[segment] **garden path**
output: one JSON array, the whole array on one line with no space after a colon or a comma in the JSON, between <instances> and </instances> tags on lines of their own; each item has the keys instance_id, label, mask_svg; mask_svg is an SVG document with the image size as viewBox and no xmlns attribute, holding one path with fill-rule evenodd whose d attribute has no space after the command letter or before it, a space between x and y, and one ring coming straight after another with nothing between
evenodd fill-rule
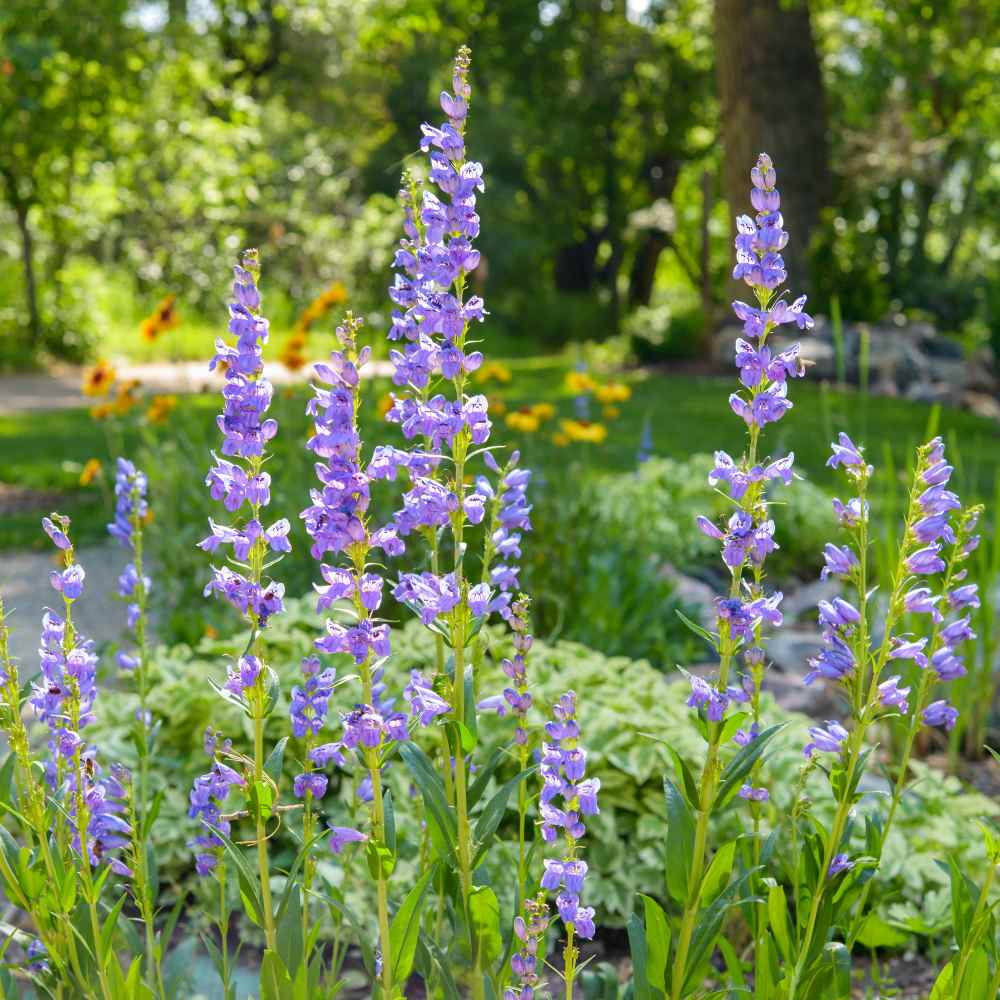
<instances>
[{"instance_id":1,"label":"garden path","mask_svg":"<svg viewBox=\"0 0 1000 1000\"><path fill-rule=\"evenodd\" d=\"M43 372L0 375L0 415L4 414L81 407L91 402L80 392L84 368L60 365ZM137 379L147 392L165 394L219 391L224 383L221 374L209 372L204 361L142 363L114 362L119 379ZM265 364L265 375L276 386L294 385L307 382L311 375L311 364L293 373L280 363ZM391 362L372 361L364 370L364 377L388 376L392 371Z\"/></svg>"},{"instance_id":2,"label":"garden path","mask_svg":"<svg viewBox=\"0 0 1000 1000\"><path fill-rule=\"evenodd\" d=\"M58 610L55 593L49 583L49 574L57 565L52 552L17 551L0 553L0 592L3 596L10 629L10 652L21 662L25 677L37 669L40 620L45 606ZM87 577L84 595L74 606L74 621L79 631L99 644L119 638L123 630L125 609L114 592L114 582L125 565L126 552L114 543L77 549L78 562L86 569Z\"/></svg>"}]
</instances>

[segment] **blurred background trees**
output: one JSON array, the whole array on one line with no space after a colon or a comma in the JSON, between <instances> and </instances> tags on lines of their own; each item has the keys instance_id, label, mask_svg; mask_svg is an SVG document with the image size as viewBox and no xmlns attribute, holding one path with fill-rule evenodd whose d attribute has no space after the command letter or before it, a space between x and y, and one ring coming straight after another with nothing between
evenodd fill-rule
<instances>
[{"instance_id":1,"label":"blurred background trees","mask_svg":"<svg viewBox=\"0 0 1000 1000\"><path fill-rule=\"evenodd\" d=\"M745 208L747 170L761 148L776 158L792 241L789 257L793 285L810 287L819 312L836 296L845 318L877 320L894 311L921 311L972 345L989 339L1000 298L998 249L1000 6L987 0L511 0L38 0L7 0L0 11L0 354L7 365L52 354L74 358L99 349L109 327L136 324L165 293L176 293L183 315L215 316L223 276L239 245L258 244L264 250L269 305L275 324L291 325L298 309L333 280L341 280L376 328L385 322L387 267L397 230L395 195L401 170L411 164L412 138L435 97L457 43L474 50L473 142L486 167L482 277L496 332L523 339L528 350L626 333L651 357L695 356L729 296L730 215Z\"/></svg>"}]
</instances>

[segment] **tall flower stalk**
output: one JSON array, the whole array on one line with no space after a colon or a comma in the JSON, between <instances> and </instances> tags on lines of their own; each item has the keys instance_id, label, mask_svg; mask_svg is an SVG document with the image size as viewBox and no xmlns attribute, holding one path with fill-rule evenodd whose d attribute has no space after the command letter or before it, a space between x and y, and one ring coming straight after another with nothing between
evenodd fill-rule
<instances>
[{"instance_id":1,"label":"tall flower stalk","mask_svg":"<svg viewBox=\"0 0 1000 1000\"><path fill-rule=\"evenodd\" d=\"M115 485L115 516L107 531L131 552L132 558L118 579L118 594L127 601L127 622L136 643L134 652L118 651L117 658L118 667L134 676L139 703L136 713L135 743L138 759L139 777L137 787L128 775L123 775L132 830L132 853L135 872L134 889L137 907L142 915L145 931L147 976L150 983L156 982L161 996L165 994L155 933L155 888L150 881L150 867L148 862L146 819L150 805L149 765L156 729L148 708L149 680L149 660L147 636L147 605L152 582L143 570L143 533L149 514L147 499L147 476L130 462L120 457L117 462Z\"/></svg>"},{"instance_id":2,"label":"tall flower stalk","mask_svg":"<svg viewBox=\"0 0 1000 1000\"><path fill-rule=\"evenodd\" d=\"M234 346L218 339L211 367L225 368L224 409L216 420L223 436L222 455L233 459L218 456L205 481L214 500L221 501L231 514L246 509L245 519L231 526L210 521L211 533L198 545L213 554L223 547L230 547L229 566L214 567L204 595L218 594L245 618L251 634L249 645L233 666L220 693L239 705L253 722L253 750L247 794L248 810L254 823L262 922L268 950L275 954L277 942L269 873L267 824L276 811L275 781L265 773L264 725L276 699L277 677L263 662L263 633L272 615L282 611L284 586L265 576L269 555L290 552L288 520L282 519L265 528L260 520L270 500L270 474L264 470L267 443L277 432L277 421L267 416L274 390L263 374L263 346L268 340L268 322L262 315L258 282L260 267L257 251L249 249L235 268L229 330L236 338ZM207 845L211 845L214 835L210 830Z\"/></svg>"},{"instance_id":3,"label":"tall flower stalk","mask_svg":"<svg viewBox=\"0 0 1000 1000\"><path fill-rule=\"evenodd\" d=\"M946 486L950 473L939 438L919 448L895 564L884 605L872 605L868 564L869 483L874 470L847 435L841 434L828 464L842 468L858 492L847 504L834 500L834 507L849 542L845 545L827 544L823 575L843 578L855 589L856 605L842 598L819 603L825 646L812 660L807 684L820 677L839 686L851 707L846 726L833 721L811 730L811 740L804 750L810 768L819 753L833 756L830 779L837 805L829 832L815 848L822 859L817 883L810 887L810 906L788 975L788 1000L794 1000L806 978L822 959L823 939L817 936L821 912L824 926L837 919L831 901L846 898L845 881L852 878L860 859L851 856L849 830L851 813L859 797L858 787L867 758L866 735L877 721L899 714L908 722L902 762L893 787L888 816L874 846L876 857L864 860L866 865L876 865L905 786L911 749L920 725L953 725L955 713L944 701L930 702L935 683L959 676L966 671L953 646L971 636L968 615L946 626L938 603L960 607L974 595L954 586L962 576L959 566L974 546L973 530L979 511L974 508L960 515L953 526L952 512L961 510L961 501ZM930 615L934 623L930 639L899 632L907 614ZM916 663L921 672L915 698L898 675L885 676L897 661ZM859 934L870 889L862 889L848 940L853 944ZM873 641L871 619L876 613L882 618L880 639ZM942 576L942 593L935 594L931 585ZM943 556L947 545L952 549L947 562Z\"/></svg>"},{"instance_id":4,"label":"tall flower stalk","mask_svg":"<svg viewBox=\"0 0 1000 1000\"><path fill-rule=\"evenodd\" d=\"M735 357L743 389L730 395L730 407L747 425L747 449L739 460L717 451L709 484L727 491L735 509L722 528L703 517L697 520L702 531L719 542L730 579L729 593L717 600L714 642L719 656L718 678L713 683L694 677L689 705L699 710L708 748L695 799L686 805L694 814L691 856L686 865L685 886L674 878L674 894L682 899L683 911L677 936L670 990L671 1000L681 1000L691 973L690 950L700 907L707 864L709 822L719 794L723 769L722 754L727 712L731 703L753 703L753 725L734 736L745 752L741 759L759 759L761 733L757 719L764 655L761 645L763 627L781 625L780 592L768 595L764 589L763 561L777 547L765 489L771 481L791 482L793 455L771 460L760 455L762 427L778 420L793 406L788 397L788 380L804 374L798 344L776 354L768 344L769 335L781 325L793 323L800 329L810 329L813 320L804 312L804 296L789 304L778 290L787 278L781 253L789 237L783 229L775 172L770 158L762 153L751 173L754 219L742 214L737 220L737 263L732 275L752 288L757 306L738 301L733 305L747 339L737 339ZM756 827L758 803L767 796L747 782L741 791L751 803ZM734 664L741 655L750 674L733 679Z\"/></svg>"},{"instance_id":5,"label":"tall flower stalk","mask_svg":"<svg viewBox=\"0 0 1000 1000\"><path fill-rule=\"evenodd\" d=\"M349 842L368 839L371 872L376 883L380 962L379 979L385 1000L394 1000L402 984L395 982L389 911L389 880L394 863L393 848L388 845L382 772L397 743L408 739L407 719L382 700L381 670L390 651L389 626L375 616L382 600L384 581L370 561L375 550L397 555L403 548L392 525L373 530L368 515L371 481L395 475L394 449L377 449L366 466L358 426L360 372L370 357L370 349L358 349L357 334L362 322L349 314L336 333L341 348L332 354L328 363L315 365L316 379L330 388L317 387L307 409L316 426L308 445L320 460L315 467L322 486L311 493L312 504L302 514L325 583L319 587L318 611L339 607L348 624L330 618L326 622L324 636L315 641L317 649L328 654L349 654L361 677L361 702L343 717L342 741L309 748L310 764L346 763L346 752L358 755L365 772L364 797L370 801L371 830L368 836L350 828L335 828L329 841L336 854ZM326 785L325 777L307 771L296 780L308 800L321 797ZM325 714L327 691L332 689L332 676L316 675L313 697L321 696L322 706L313 703L312 718ZM348 565L332 566L322 562L326 553L346 555ZM300 715L297 726L312 728Z\"/></svg>"},{"instance_id":6,"label":"tall flower stalk","mask_svg":"<svg viewBox=\"0 0 1000 1000\"><path fill-rule=\"evenodd\" d=\"M72 607L84 591L85 571L77 562L69 533L69 518L55 514L43 520L43 527L61 554L62 569L50 573L51 584L62 599L62 616L47 611L43 620L41 679L34 683L30 702L40 720L49 727L49 757L44 768L50 788L61 804L55 824L55 845L64 861L74 854L78 894L87 907L93 943L101 941L101 922L98 909L100 889L106 876L94 879L93 868L107 864L114 873L130 879L132 872L113 852L128 847L132 831L124 816L124 790L114 774L101 778L95 747L88 746L81 733L94 719L94 705L97 693L97 660L92 643L78 634L73 622ZM112 996L107 963L99 956L95 962L101 995L109 1000Z\"/></svg>"},{"instance_id":7,"label":"tall flower stalk","mask_svg":"<svg viewBox=\"0 0 1000 1000\"><path fill-rule=\"evenodd\" d=\"M471 94L469 49L462 48L455 61L451 91L441 94L441 106L448 120L440 125L422 125L421 149L429 155L428 185L419 188L412 181L403 188L405 237L395 255L396 279L389 293L396 306L389 338L402 342L402 350L392 350L396 382L402 391L385 417L400 426L405 437L423 444L404 461L411 481L395 523L401 538L416 530L430 538L430 572L402 575L393 595L413 608L444 641L438 647L438 679L450 710L443 764L444 784L454 804L461 917L467 932L471 959L471 987L474 1000L484 997L482 956L470 907L473 890L474 843L470 820L468 738L475 726L466 709L475 712L478 660L470 646L494 603L489 581L472 582L465 564L467 526L482 523L490 497L467 482L470 465L490 436L486 397L466 393L467 376L482 364L482 353L470 349L469 326L485 317L484 301L477 295L466 296L467 284L481 257L471 244L480 231L475 196L484 189L482 165L465 159L465 134ZM451 569L444 573L441 533L446 527L450 533ZM440 383L452 396L431 390ZM450 663L444 660L444 645L451 650Z\"/></svg>"}]
</instances>

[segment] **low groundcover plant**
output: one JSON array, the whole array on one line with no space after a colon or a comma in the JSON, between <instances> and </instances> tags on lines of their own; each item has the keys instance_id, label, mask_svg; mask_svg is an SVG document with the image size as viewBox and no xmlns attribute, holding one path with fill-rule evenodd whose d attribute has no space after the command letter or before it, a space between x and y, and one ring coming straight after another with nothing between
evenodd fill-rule
<instances>
[{"instance_id":1,"label":"low groundcover plant","mask_svg":"<svg viewBox=\"0 0 1000 1000\"><path fill-rule=\"evenodd\" d=\"M538 1000L596 989L588 948L603 920L594 892L603 796L584 712L592 690L545 687L519 567L532 525L531 472L492 443L489 405L470 378L485 362L474 334L489 314L473 287L484 167L466 158L472 54L461 48L440 102L445 121L422 125L423 164L404 173L400 194L404 234L395 253L390 331L394 391L384 413L406 446L362 441L360 386L372 353L361 317L345 313L329 360L316 364L308 414L316 483L299 501L315 570L317 628L309 651L289 667L273 628L287 611L280 561L291 549L289 511L270 516L277 424L264 363L268 340L258 251L248 249L235 267L227 338L219 338L211 365L224 373L218 442L204 483L220 512L199 544L206 555L204 595L230 604L243 628L237 653L206 680L225 709L195 741L208 760L188 791L188 841L199 890L167 907L156 856L164 796L156 759L166 720L154 715L156 675L146 612L154 582L143 562L144 540L157 527L147 500L147 472L123 457L117 466L112 534L129 558L117 582L127 628L114 681L136 704L122 761L87 736L109 694L97 650L74 625L74 606L87 596L68 518L55 513L41 522L59 557L51 576L54 608L43 611L39 670L24 678L9 654L4 609L0 602L0 718L10 749L0 772L0 879L16 916L5 926L0 981L5 995L162 999L191 995L186 969L169 960L178 920L200 930L226 999L237 997L238 935L259 954L260 998L334 997L345 989L349 955L358 955L371 997L406 998L415 972L432 998ZM875 580L869 558L871 464L846 433L834 443L829 465L842 471L853 496L832 505L844 537L825 546L823 575L844 586L817 606L823 641L804 682L829 684L842 699L842 714L811 729L788 810L775 807L772 765L784 735L763 697L769 634L782 625L782 596L766 579L782 491L796 489L793 455L768 455L764 430L791 411L790 382L805 373L797 345L774 347L781 326L813 327L803 299L785 298L784 232L774 164L762 153L751 172L753 216L738 217L734 276L749 286L755 302L733 304L744 331L734 347L740 385L728 404L748 429L743 455L716 452L708 480L726 506L723 517L700 516L691 528L718 548L729 586L716 600L712 628L684 621L716 654L713 672L684 672L691 726L703 745L699 762L635 719L631 740L654 740L666 759L662 878L643 892L628 925L636 1000L737 995L802 1000L850 996L852 951L872 934L883 850L915 771L910 759L923 729L956 725L946 685L966 672L963 655L981 595L966 574L982 509L964 506L948 485L953 470L937 437L918 450L891 578ZM1000 979L992 887L1000 857L1000 835L985 825L987 876L980 887L950 862L956 945L939 975L935 997L995 997ZM424 631L426 656L404 667L397 643L411 634L386 616L388 592ZM877 734L897 727L883 803L863 802L878 752ZM720 820L743 833L719 841Z\"/></svg>"}]
</instances>

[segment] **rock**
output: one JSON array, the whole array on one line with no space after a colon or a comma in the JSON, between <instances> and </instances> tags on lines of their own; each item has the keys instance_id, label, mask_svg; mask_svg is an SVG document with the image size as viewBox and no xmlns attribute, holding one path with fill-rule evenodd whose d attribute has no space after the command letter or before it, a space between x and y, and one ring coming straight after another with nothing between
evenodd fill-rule
<instances>
[{"instance_id":1,"label":"rock","mask_svg":"<svg viewBox=\"0 0 1000 1000\"><path fill-rule=\"evenodd\" d=\"M824 340L809 336L802 340L800 355L807 366L807 373L811 378L830 379L836 377L836 353L832 344Z\"/></svg>"},{"instance_id":2,"label":"rock","mask_svg":"<svg viewBox=\"0 0 1000 1000\"><path fill-rule=\"evenodd\" d=\"M968 360L966 365L967 369L966 388L973 392L995 394L999 386L996 374L996 360L994 350L987 345L978 349Z\"/></svg>"},{"instance_id":3,"label":"rock","mask_svg":"<svg viewBox=\"0 0 1000 1000\"><path fill-rule=\"evenodd\" d=\"M920 381L909 386L904 394L907 399L928 404L941 403L953 404L961 400L961 390L951 384L943 382Z\"/></svg>"},{"instance_id":4,"label":"rock","mask_svg":"<svg viewBox=\"0 0 1000 1000\"><path fill-rule=\"evenodd\" d=\"M832 379L838 376L838 349L843 351L841 362L846 378L855 384L867 383L868 391L875 395L896 396L932 404L962 405L967 391L988 394L995 391L999 383L992 349L982 348L973 359L966 360L961 343L937 332L932 324L923 320L908 322L901 316L876 324L847 324L841 327L840 346L835 343L832 327L823 317L818 317L814 327L807 335L789 327L778 328L770 336L769 345L775 353L798 341L801 345L801 354L811 378ZM712 357L720 369L729 370L733 360L735 340L743 335L741 326L729 323L715 334L712 341ZM987 404L974 400L981 410L991 409Z\"/></svg>"},{"instance_id":5,"label":"rock","mask_svg":"<svg viewBox=\"0 0 1000 1000\"><path fill-rule=\"evenodd\" d=\"M1000 402L995 396L984 393L967 391L963 394L962 401L964 406L975 414L1000 421Z\"/></svg>"},{"instance_id":6,"label":"rock","mask_svg":"<svg viewBox=\"0 0 1000 1000\"><path fill-rule=\"evenodd\" d=\"M809 671L808 659L819 651L822 645L822 639L819 631L814 628L783 628L768 636L765 645L767 656L775 670L801 678Z\"/></svg>"},{"instance_id":7,"label":"rock","mask_svg":"<svg viewBox=\"0 0 1000 1000\"><path fill-rule=\"evenodd\" d=\"M660 569L661 576L670 581L674 588L674 595L680 603L687 608L697 610L697 619L702 626L710 629L715 623L715 603L716 592L712 587L705 583L682 573L671 564L667 563Z\"/></svg>"},{"instance_id":8,"label":"rock","mask_svg":"<svg viewBox=\"0 0 1000 1000\"><path fill-rule=\"evenodd\" d=\"M920 348L924 354L933 359L948 360L965 363L963 347L956 341L940 335L936 335L934 329L930 326L930 332L921 336Z\"/></svg>"},{"instance_id":9,"label":"rock","mask_svg":"<svg viewBox=\"0 0 1000 1000\"><path fill-rule=\"evenodd\" d=\"M825 580L817 579L797 587L792 591L785 593L781 606L786 623L805 617L815 622L816 606L820 600L828 600L840 593L841 585L837 580L829 578Z\"/></svg>"},{"instance_id":10,"label":"rock","mask_svg":"<svg viewBox=\"0 0 1000 1000\"><path fill-rule=\"evenodd\" d=\"M842 699L823 682L818 681L808 686L804 685L800 677L781 673L771 670L765 673L762 689L773 696L778 705L786 711L798 712L819 720L838 717L842 711Z\"/></svg>"}]
</instances>

